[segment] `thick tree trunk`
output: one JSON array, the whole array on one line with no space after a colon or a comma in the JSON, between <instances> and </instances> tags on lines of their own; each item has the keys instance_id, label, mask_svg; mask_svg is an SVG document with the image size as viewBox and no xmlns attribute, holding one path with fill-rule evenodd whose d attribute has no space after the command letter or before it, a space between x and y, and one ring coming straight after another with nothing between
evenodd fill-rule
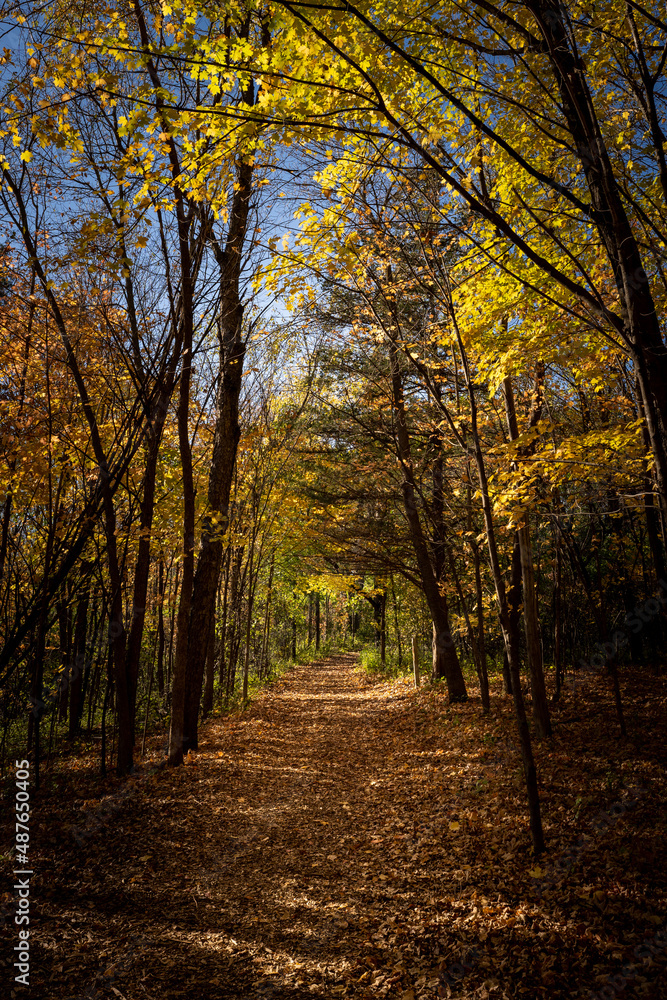
<instances>
[{"instance_id":1,"label":"thick tree trunk","mask_svg":"<svg viewBox=\"0 0 667 1000\"><path fill-rule=\"evenodd\" d=\"M177 413L178 435L182 480L183 503L181 579L177 619L173 677L171 693L171 719L168 758L170 766L181 765L186 748L186 698L189 661L190 615L193 594L195 529L195 496L189 420L192 371L193 315L192 265L189 242L190 227L185 218L183 202L179 199L176 206L179 220L179 240L181 256L183 355L179 386L179 397Z\"/></svg>"},{"instance_id":2,"label":"thick tree trunk","mask_svg":"<svg viewBox=\"0 0 667 1000\"><path fill-rule=\"evenodd\" d=\"M591 215L602 240L613 271L623 312L617 331L623 338L632 358L643 402L646 424L653 454L663 525L667 524L667 353L655 304L635 233L627 216L624 199L619 189L588 85L585 67L581 56L573 49L563 15L563 9L551 0L528 0L526 6L534 15L540 26L559 91L562 109L585 175L593 209ZM663 182L665 178L663 139L658 126L653 137L663 161Z\"/></svg>"},{"instance_id":3,"label":"thick tree trunk","mask_svg":"<svg viewBox=\"0 0 667 1000\"><path fill-rule=\"evenodd\" d=\"M450 702L467 701L467 693L457 654L454 640L450 629L448 601L445 594L438 591L438 598L437 605L429 608L433 619L432 636L432 679L437 680L444 679L447 684Z\"/></svg>"},{"instance_id":4,"label":"thick tree trunk","mask_svg":"<svg viewBox=\"0 0 667 1000\"><path fill-rule=\"evenodd\" d=\"M206 639L210 618L214 612L223 548L223 538L230 522L228 508L240 431L238 407L246 348L242 330L243 310L239 288L242 257L252 190L253 166L242 161L238 166L237 181L231 207L229 229L224 252L215 242L214 247L220 272L220 308L219 329L220 371L216 404L216 419L208 487L208 511L204 519L193 591L193 599L190 617L190 639L184 736L186 747L196 748L198 715L205 661Z\"/></svg>"}]
</instances>

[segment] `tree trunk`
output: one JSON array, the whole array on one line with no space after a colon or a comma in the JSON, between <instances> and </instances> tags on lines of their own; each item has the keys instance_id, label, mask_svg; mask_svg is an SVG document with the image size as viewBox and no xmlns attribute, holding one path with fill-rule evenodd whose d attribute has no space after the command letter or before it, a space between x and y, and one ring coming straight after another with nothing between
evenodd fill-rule
<instances>
[{"instance_id":1,"label":"tree trunk","mask_svg":"<svg viewBox=\"0 0 667 1000\"><path fill-rule=\"evenodd\" d=\"M308 645L311 646L313 641L313 596L312 592L308 592Z\"/></svg>"},{"instance_id":2,"label":"tree trunk","mask_svg":"<svg viewBox=\"0 0 667 1000\"><path fill-rule=\"evenodd\" d=\"M560 539L556 533L555 544L554 577L553 606L554 626L554 656L555 678L555 689L554 700L559 701L563 680L562 608L562 563Z\"/></svg>"},{"instance_id":3,"label":"tree trunk","mask_svg":"<svg viewBox=\"0 0 667 1000\"><path fill-rule=\"evenodd\" d=\"M488 677L486 666L486 660L479 646L470 620L468 608L455 565L453 556L450 551L449 560L461 607L466 623L467 630L472 649L473 658L480 685L480 694L484 715L490 711L490 703ZM480 581L477 595L478 603L481 598L481 579Z\"/></svg>"},{"instance_id":4,"label":"tree trunk","mask_svg":"<svg viewBox=\"0 0 667 1000\"><path fill-rule=\"evenodd\" d=\"M126 668L128 675L128 686L133 734L135 731L137 690L141 660L141 652L145 620L150 566L151 533L154 513L156 478L160 446L164 424L166 418L168 397L163 396L156 408L156 420L151 423L142 488L139 541L135 565L132 607L132 618L128 635Z\"/></svg>"},{"instance_id":5,"label":"tree trunk","mask_svg":"<svg viewBox=\"0 0 667 1000\"><path fill-rule=\"evenodd\" d=\"M165 640L164 613L164 563L161 556L158 563L157 601L158 635L157 666L157 671L158 691L161 698L164 697L165 682L164 681L164 662Z\"/></svg>"},{"instance_id":6,"label":"tree trunk","mask_svg":"<svg viewBox=\"0 0 667 1000\"><path fill-rule=\"evenodd\" d=\"M225 682L226 664L226 655L228 612L228 598L231 569L231 561L232 549L230 545L227 545L223 558L223 565L224 583L222 603L222 616L220 642L220 655L218 671L219 688L222 698L222 693Z\"/></svg>"},{"instance_id":7,"label":"tree trunk","mask_svg":"<svg viewBox=\"0 0 667 1000\"><path fill-rule=\"evenodd\" d=\"M80 717L82 706L82 696L83 676L86 658L87 621L91 582L92 563L83 563L82 572L87 578L77 605L76 620L74 634L74 662L70 677L69 694L69 720L68 735L70 740L75 739L78 734Z\"/></svg>"},{"instance_id":8,"label":"tree trunk","mask_svg":"<svg viewBox=\"0 0 667 1000\"><path fill-rule=\"evenodd\" d=\"M270 565L267 593L263 633L262 650L260 666L260 676L268 675L269 671L269 649L270 627L270 618L275 556L275 551L272 551Z\"/></svg>"},{"instance_id":9,"label":"tree trunk","mask_svg":"<svg viewBox=\"0 0 667 1000\"><path fill-rule=\"evenodd\" d=\"M622 308L622 321L619 317L617 331L623 338L632 357L643 403L647 429L653 454L663 525L667 520L667 353L658 316L635 233L627 216L625 202L619 189L588 85L583 59L572 47L561 8L548 0L529 0L525 6L536 18L545 41L559 91L562 109L585 175L593 209L591 214L604 245L613 271ZM653 140L660 151L665 140L658 128Z\"/></svg>"},{"instance_id":10,"label":"tree trunk","mask_svg":"<svg viewBox=\"0 0 667 1000\"><path fill-rule=\"evenodd\" d=\"M190 615L193 593L195 529L195 496L189 420L192 368L193 306L192 269L189 250L189 225L185 222L183 202L178 198L177 205L182 268L183 357L179 385L179 397L177 413L178 436L182 478L183 506L180 598L178 608L173 676L171 694L171 719L168 758L170 766L180 765L189 746L186 747L186 700L189 659Z\"/></svg>"},{"instance_id":11,"label":"tree trunk","mask_svg":"<svg viewBox=\"0 0 667 1000\"><path fill-rule=\"evenodd\" d=\"M475 579L477 610L477 618L478 630L477 639L480 663L480 682L482 686L482 703L485 711L490 711L490 704L485 633L483 596L479 550L476 544L472 546L475 572Z\"/></svg>"},{"instance_id":12,"label":"tree trunk","mask_svg":"<svg viewBox=\"0 0 667 1000\"><path fill-rule=\"evenodd\" d=\"M69 678L71 668L71 640L72 636L71 609L68 597L68 587L65 583L57 608L59 628L59 639L61 667L58 690L59 694L58 715L60 721L66 720L67 714Z\"/></svg>"},{"instance_id":13,"label":"tree trunk","mask_svg":"<svg viewBox=\"0 0 667 1000\"><path fill-rule=\"evenodd\" d=\"M386 662L386 596L387 598L386 589L382 591L381 600L380 640L380 656L382 665L384 666Z\"/></svg>"},{"instance_id":14,"label":"tree trunk","mask_svg":"<svg viewBox=\"0 0 667 1000\"><path fill-rule=\"evenodd\" d=\"M184 737L187 747L196 748L198 714L205 660L206 639L209 621L214 612L223 548L223 539L229 524L229 502L240 432L238 408L246 346L243 337L243 305L240 298L240 280L242 257L252 190L253 165L242 161L237 168L237 180L231 206L229 228L224 252L215 241L214 246L220 274L220 292L219 343L220 371L216 404L216 417L208 489L208 511L205 515L194 583L190 625L189 669L187 688L187 702Z\"/></svg>"},{"instance_id":15,"label":"tree trunk","mask_svg":"<svg viewBox=\"0 0 667 1000\"><path fill-rule=\"evenodd\" d=\"M213 707L213 699L215 668L215 628L216 620L214 615L211 619L206 656L206 668L204 692L202 706L202 719L207 718Z\"/></svg>"},{"instance_id":16,"label":"tree trunk","mask_svg":"<svg viewBox=\"0 0 667 1000\"><path fill-rule=\"evenodd\" d=\"M519 661L510 639L509 624L509 611L504 580L498 554L488 482L479 433L477 415L477 404L466 352L453 307L451 315L463 366L470 410L471 434L480 490L490 563L494 582L505 649L511 676L513 698L528 800L531 836L535 855L539 856L545 850L536 768L520 682Z\"/></svg>"},{"instance_id":17,"label":"tree trunk","mask_svg":"<svg viewBox=\"0 0 667 1000\"><path fill-rule=\"evenodd\" d=\"M416 492L409 434L405 410L402 379L399 362L397 344L390 338L388 344L392 383L392 403L398 447L398 456L403 472L402 492L406 514L424 593L432 619L433 627L432 653L434 678L444 677L447 684L449 701L453 703L467 700L465 683L450 631L446 598L441 592L429 555L416 502Z\"/></svg>"},{"instance_id":18,"label":"tree trunk","mask_svg":"<svg viewBox=\"0 0 667 1000\"><path fill-rule=\"evenodd\" d=\"M244 665L242 700L244 706L247 701L248 697L249 667L253 604L254 591L253 580L254 537L254 533L249 542L250 546L248 574L248 603L246 627Z\"/></svg>"},{"instance_id":19,"label":"tree trunk","mask_svg":"<svg viewBox=\"0 0 667 1000\"><path fill-rule=\"evenodd\" d=\"M394 618L398 658L398 667L401 668L402 664L402 640L399 621L398 606L393 575L391 576L392 598L394 613Z\"/></svg>"},{"instance_id":20,"label":"tree trunk","mask_svg":"<svg viewBox=\"0 0 667 1000\"><path fill-rule=\"evenodd\" d=\"M518 526L516 534L518 539L522 581L524 622L526 636L531 687L533 716L538 734L542 737L551 736L552 732L545 687L537 606L536 588L528 514L524 514L524 522ZM515 442L519 437L511 377L506 377L503 384L507 420L510 440ZM541 403L537 408L537 416L532 415L528 425L534 426L541 410Z\"/></svg>"}]
</instances>

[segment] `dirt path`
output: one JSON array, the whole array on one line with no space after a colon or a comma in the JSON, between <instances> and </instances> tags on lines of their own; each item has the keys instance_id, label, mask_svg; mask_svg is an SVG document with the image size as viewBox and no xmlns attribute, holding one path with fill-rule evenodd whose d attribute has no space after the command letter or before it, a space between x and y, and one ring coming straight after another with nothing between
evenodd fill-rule
<instances>
[{"instance_id":1,"label":"dirt path","mask_svg":"<svg viewBox=\"0 0 667 1000\"><path fill-rule=\"evenodd\" d=\"M207 723L197 758L180 770L145 768L102 799L86 800L82 778L81 798L58 815L56 798L43 805L53 822L42 821L42 876L34 887L36 940L30 1000L211 998L295 1000L308 996L429 1000L436 997L568 997L587 964L614 965L613 940L592 934L585 943L572 892L562 877L555 909L535 897L522 792L511 747L500 744L493 754L483 748L484 730L510 721L507 712L483 723L473 705L447 709L441 696L416 695L408 682L374 683L358 671L350 654L295 669L259 697L245 713ZM624 886L621 903L649 906ZM550 805L545 803L545 824L551 836ZM627 859L617 859L628 882ZM592 863L597 843L586 857Z\"/></svg>"},{"instance_id":2,"label":"dirt path","mask_svg":"<svg viewBox=\"0 0 667 1000\"><path fill-rule=\"evenodd\" d=\"M55 972L50 984L51 996L59 996L66 979L71 995L114 995L116 989L126 998L200 996L203 988L209 998L343 996L354 986L358 994L402 996L422 966L384 967L371 940L386 920L423 903L425 871L400 872L380 833L394 809L381 784L395 781L392 769L407 767L408 753L396 755L395 744L405 740L393 722L409 713L410 689L374 684L354 669L357 658L346 655L295 670L238 718L208 723L194 765L134 780L134 791L117 806L113 796L84 810L85 819L72 831L86 857L83 871L74 864L70 898L60 885L52 919L69 921L71 954L61 933L54 934ZM134 800L140 799L143 815L139 815Z\"/></svg>"}]
</instances>

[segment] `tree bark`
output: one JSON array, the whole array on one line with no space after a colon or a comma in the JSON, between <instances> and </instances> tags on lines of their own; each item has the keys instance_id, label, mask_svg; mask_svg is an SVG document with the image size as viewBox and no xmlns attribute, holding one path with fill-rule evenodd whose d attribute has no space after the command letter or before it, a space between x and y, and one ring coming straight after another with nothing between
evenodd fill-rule
<instances>
[{"instance_id":1,"label":"tree bark","mask_svg":"<svg viewBox=\"0 0 667 1000\"><path fill-rule=\"evenodd\" d=\"M477 415L477 404L466 352L453 307L450 306L452 323L455 331L462 362L469 402L472 443L480 490L489 556L496 594L503 640L511 677L513 699L528 801L531 836L535 855L539 856L545 849L536 769L520 681L519 661L510 639L509 622L509 611L505 584L498 553L487 475L480 439Z\"/></svg>"},{"instance_id":2,"label":"tree bark","mask_svg":"<svg viewBox=\"0 0 667 1000\"><path fill-rule=\"evenodd\" d=\"M629 219L595 110L582 57L573 49L561 7L549 0L527 0L526 7L535 16L544 39L559 91L562 109L585 175L593 209L591 215L603 243L614 274L623 314L618 331L624 339L633 361L643 403L646 425L653 455L663 523L667 523L667 350L636 236ZM664 182L664 163L663 138L658 130L654 138L662 157Z\"/></svg>"},{"instance_id":3,"label":"tree bark","mask_svg":"<svg viewBox=\"0 0 667 1000\"><path fill-rule=\"evenodd\" d=\"M392 403L399 460L401 464L403 475L402 489L404 506L424 593L432 619L433 629L432 649L434 678L444 677L447 685L449 701L453 703L468 700L465 683L450 630L446 597L439 587L429 553L416 502L416 491L409 435L405 410L402 379L396 342L389 336L388 341L392 386Z\"/></svg>"},{"instance_id":4,"label":"tree bark","mask_svg":"<svg viewBox=\"0 0 667 1000\"><path fill-rule=\"evenodd\" d=\"M70 677L69 694L69 718L68 735L70 740L75 739L78 734L82 702L83 676L86 658L86 648L89 598L90 598L92 563L82 563L82 572L87 578L77 604L73 651L74 655L74 662Z\"/></svg>"},{"instance_id":5,"label":"tree bark","mask_svg":"<svg viewBox=\"0 0 667 1000\"><path fill-rule=\"evenodd\" d=\"M158 562L157 601L157 617L158 639L157 662L157 672L158 690L160 697L164 697L165 682L164 681L164 663L165 641L164 612L164 562L161 555Z\"/></svg>"},{"instance_id":6,"label":"tree bark","mask_svg":"<svg viewBox=\"0 0 667 1000\"><path fill-rule=\"evenodd\" d=\"M552 735L544 678L542 650L538 617L536 587L528 515L525 514L522 522L517 528L516 535L518 540L523 594L523 609L531 687L533 716L539 736L544 737ZM511 441L516 441L519 436L511 377L506 377L503 383L504 395L509 435ZM535 426L541 411L541 402L532 407L529 423L529 427ZM540 394L539 381L535 393Z\"/></svg>"},{"instance_id":7,"label":"tree bark","mask_svg":"<svg viewBox=\"0 0 667 1000\"><path fill-rule=\"evenodd\" d=\"M214 612L223 548L223 539L229 524L229 502L240 432L238 409L246 347L243 335L243 304L240 297L240 280L243 248L246 234L252 189L253 165L242 161L237 168L237 180L231 206L229 228L224 251L212 240L220 275L220 311L218 327L220 371L216 401L216 417L208 489L208 511L204 519L193 590L193 598L189 625L190 639L184 736L185 748L196 748L198 743L198 716L206 654L206 639L210 617Z\"/></svg>"}]
</instances>

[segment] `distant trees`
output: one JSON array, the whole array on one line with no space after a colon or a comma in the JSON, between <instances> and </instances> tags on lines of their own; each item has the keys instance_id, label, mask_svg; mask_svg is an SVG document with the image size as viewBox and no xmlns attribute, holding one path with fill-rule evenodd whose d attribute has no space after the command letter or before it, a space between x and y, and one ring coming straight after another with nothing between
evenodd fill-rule
<instances>
[{"instance_id":1,"label":"distant trees","mask_svg":"<svg viewBox=\"0 0 667 1000\"><path fill-rule=\"evenodd\" d=\"M17 48L3 56L0 300L1 340L0 680L6 723L3 746L21 726L22 698L33 705L25 734L40 761L45 713L51 712L49 743L66 723L70 740L98 720L120 773L129 771L150 716L169 715L171 764L197 746L199 717L268 673L272 656L296 656L299 642L322 648L335 630L356 634L363 606L382 662L430 619L433 679L444 679L451 702L467 698L476 674L483 710L490 708L489 667L503 657L505 690L514 697L536 851L543 847L526 698L537 738L551 734L548 694L563 696L567 668L603 649L620 733L626 732L619 664L659 656L665 635L663 617L636 614L664 578L667 529L667 375L664 337L667 168L663 130L666 26L659 6L611 3L601 12L539 0L507 4L321 7L287 0L271 5L231 4L223 10L135 3L125 11L51 7L51 31L29 3L16 9Z\"/></svg>"}]
</instances>

